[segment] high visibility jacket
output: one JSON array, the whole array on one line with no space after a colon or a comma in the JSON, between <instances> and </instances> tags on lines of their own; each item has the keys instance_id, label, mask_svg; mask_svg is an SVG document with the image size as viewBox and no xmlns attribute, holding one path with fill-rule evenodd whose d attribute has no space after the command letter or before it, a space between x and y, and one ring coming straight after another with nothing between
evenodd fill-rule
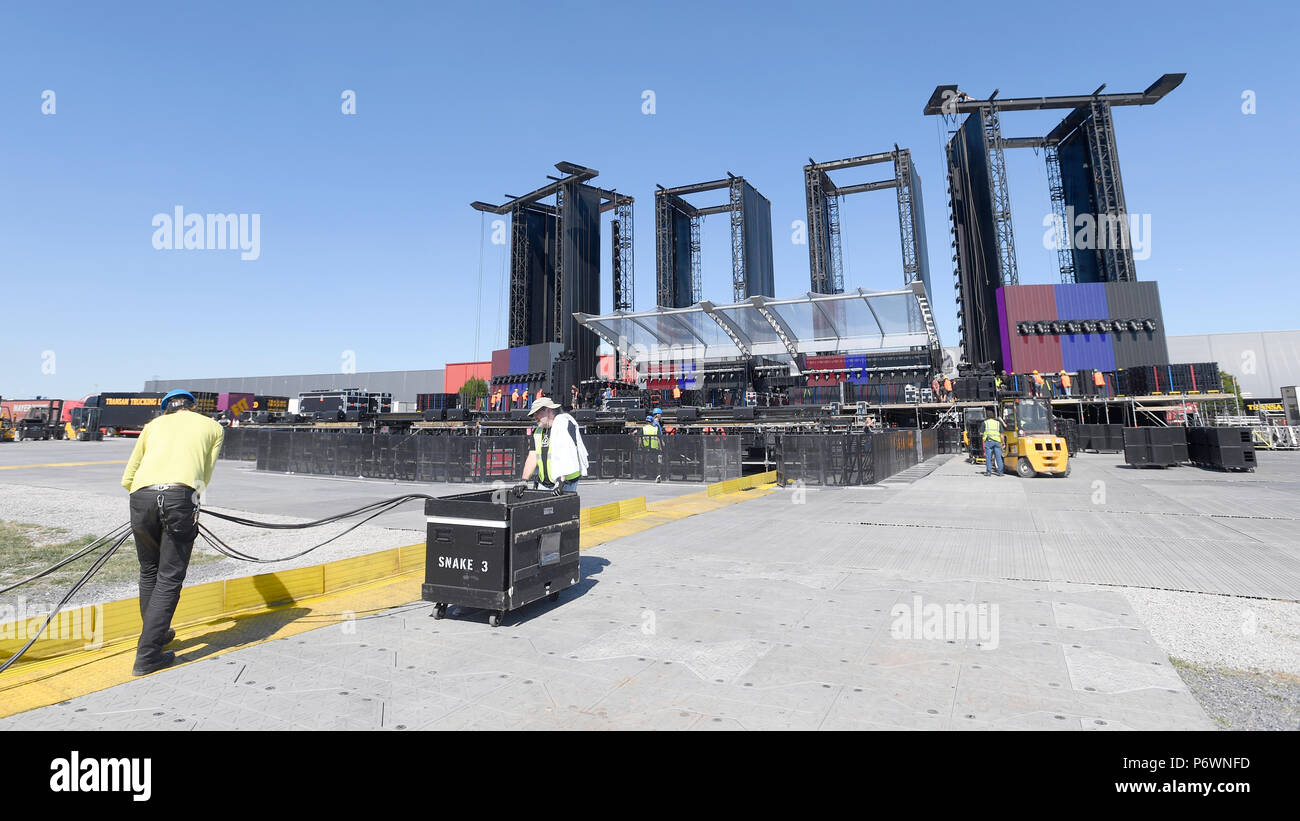
<instances>
[{"instance_id":1,"label":"high visibility jacket","mask_svg":"<svg viewBox=\"0 0 1300 821\"><path fill-rule=\"evenodd\" d=\"M1033 378L1036 385L1042 386L1044 382L1042 375L1037 373L1033 373Z\"/></svg>"},{"instance_id":2,"label":"high visibility jacket","mask_svg":"<svg viewBox=\"0 0 1300 821\"><path fill-rule=\"evenodd\" d=\"M1071 387L1072 383L1071 379L1068 372L1062 371L1060 377L1061 385L1065 388Z\"/></svg>"},{"instance_id":3,"label":"high visibility jacket","mask_svg":"<svg viewBox=\"0 0 1300 821\"><path fill-rule=\"evenodd\" d=\"M952 392L952 383L950 379L945 379L943 385L945 392Z\"/></svg>"},{"instance_id":4,"label":"high visibility jacket","mask_svg":"<svg viewBox=\"0 0 1300 821\"><path fill-rule=\"evenodd\" d=\"M1003 434L1001 422L997 419L985 419L983 434L984 441L994 441L1001 443Z\"/></svg>"},{"instance_id":5,"label":"high visibility jacket","mask_svg":"<svg viewBox=\"0 0 1300 821\"><path fill-rule=\"evenodd\" d=\"M657 426L653 423L644 423L642 430L642 446L656 450L660 449L659 430Z\"/></svg>"},{"instance_id":6,"label":"high visibility jacket","mask_svg":"<svg viewBox=\"0 0 1300 821\"><path fill-rule=\"evenodd\" d=\"M1104 387L1105 383L1103 372L1099 370L1095 370L1093 377L1094 385L1098 387Z\"/></svg>"},{"instance_id":7,"label":"high visibility jacket","mask_svg":"<svg viewBox=\"0 0 1300 821\"><path fill-rule=\"evenodd\" d=\"M568 481L586 474L588 463L587 451L576 422L571 415L561 413L556 416L549 429L537 428L533 433L534 451L537 455L538 480L546 484L552 484L557 481Z\"/></svg>"}]
</instances>

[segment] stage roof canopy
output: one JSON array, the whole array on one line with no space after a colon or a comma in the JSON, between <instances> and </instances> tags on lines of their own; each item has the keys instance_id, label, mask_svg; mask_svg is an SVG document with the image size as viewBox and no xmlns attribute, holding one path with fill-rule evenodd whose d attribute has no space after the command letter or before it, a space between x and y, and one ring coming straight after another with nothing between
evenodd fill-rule
<instances>
[{"instance_id":1,"label":"stage roof canopy","mask_svg":"<svg viewBox=\"0 0 1300 821\"><path fill-rule=\"evenodd\" d=\"M599 316L576 313L577 320L615 348L621 355L640 362L691 358L704 361L759 356L789 360L800 354L861 353L938 346L939 342L922 286L916 282L913 287L892 291L869 292L860 289L840 294L808 294L787 300L756 296L737 304L718 305L706 300L689 307L635 312L620 311Z\"/></svg>"}]
</instances>

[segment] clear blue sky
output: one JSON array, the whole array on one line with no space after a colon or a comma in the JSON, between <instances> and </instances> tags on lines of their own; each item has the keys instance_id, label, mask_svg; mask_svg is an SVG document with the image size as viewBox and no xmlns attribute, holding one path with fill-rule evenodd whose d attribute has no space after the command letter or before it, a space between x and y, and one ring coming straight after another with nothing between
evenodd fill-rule
<instances>
[{"instance_id":1,"label":"clear blue sky","mask_svg":"<svg viewBox=\"0 0 1300 821\"><path fill-rule=\"evenodd\" d=\"M1138 278L1159 280L1169 333L1295 328L1296 277L1297 11L1289 4L1087 3L1074 7L1038 2L990 10L983 4L547 3L89 3L5 4L0 23L0 394L78 397L94 390L139 390L146 379L338 371L343 351L353 351L358 370L416 369L479 358L504 345L504 249L490 244L472 200L497 201L540 185L559 159L600 169L599 184L636 195L637 306L654 302L653 188L742 174L773 202L777 296L808 290L807 247L791 243L791 221L804 219L802 163L908 146L922 173L937 317L945 344L956 344L941 120L920 113L935 85L955 82L975 96L1012 96L1142 90L1164 72L1188 72L1185 83L1155 107L1118 109L1115 119L1129 209L1152 216L1151 258L1138 263ZM881 192L848 198L843 209L847 285L872 289L897 288L902 279L893 196ZM261 214L260 258L242 262L237 251L155 251L152 218L179 205L189 212ZM1049 211L1043 157L1022 149L1008 155L1022 283L1056 282L1055 254L1042 248L1042 216ZM727 302L730 293L726 219L705 221L705 296ZM1061 114L1041 111L1004 117L1008 136L1044 134ZM357 92L356 116L339 111L344 89ZM55 115L42 115L42 91L55 91ZM1256 114L1241 113L1244 90L1256 93ZM646 89L656 92L656 114L641 114Z\"/></svg>"}]
</instances>

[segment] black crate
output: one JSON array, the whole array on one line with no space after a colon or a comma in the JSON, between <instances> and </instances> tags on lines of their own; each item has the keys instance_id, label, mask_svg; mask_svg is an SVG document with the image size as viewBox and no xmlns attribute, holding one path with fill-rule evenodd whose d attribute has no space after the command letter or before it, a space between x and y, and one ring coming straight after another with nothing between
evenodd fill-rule
<instances>
[{"instance_id":1,"label":"black crate","mask_svg":"<svg viewBox=\"0 0 1300 821\"><path fill-rule=\"evenodd\" d=\"M442 617L448 605L491 609L490 624L498 626L507 612L548 596L553 600L561 590L579 583L579 530L580 504L578 494L528 490L518 499L507 489L495 489L426 500L425 511L427 527L425 581L422 587L422 599L435 603L435 616Z\"/></svg>"}]
</instances>

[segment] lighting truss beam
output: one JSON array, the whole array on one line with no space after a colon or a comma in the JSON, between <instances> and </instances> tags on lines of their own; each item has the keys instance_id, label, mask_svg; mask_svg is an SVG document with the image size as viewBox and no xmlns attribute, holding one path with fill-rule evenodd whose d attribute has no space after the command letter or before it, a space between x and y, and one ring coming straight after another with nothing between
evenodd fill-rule
<instances>
[{"instance_id":1,"label":"lighting truss beam","mask_svg":"<svg viewBox=\"0 0 1300 821\"><path fill-rule=\"evenodd\" d=\"M1111 105L1148 105L1156 103L1180 84L1185 77L1185 73L1171 73L1163 75L1144 91L1133 93L1081 95L1050 97L1006 98L997 100L997 107L1003 111L1043 110L1048 109L1071 109L1092 104L1096 99ZM938 85L923 109L923 114L932 115L973 113L993 100L959 100L958 85Z\"/></svg>"}]
</instances>

